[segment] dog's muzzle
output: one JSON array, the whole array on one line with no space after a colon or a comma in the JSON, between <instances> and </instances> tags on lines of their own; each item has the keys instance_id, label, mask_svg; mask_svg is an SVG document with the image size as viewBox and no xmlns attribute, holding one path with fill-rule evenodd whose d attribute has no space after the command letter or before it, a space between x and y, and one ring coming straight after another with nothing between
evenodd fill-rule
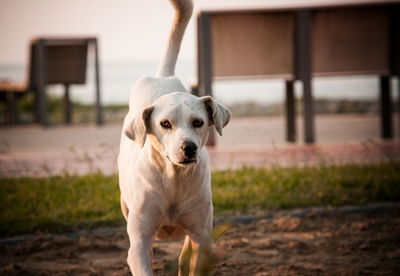
<instances>
[{"instance_id":1,"label":"dog's muzzle","mask_svg":"<svg viewBox=\"0 0 400 276\"><path fill-rule=\"evenodd\" d=\"M184 159L179 163L182 164L188 164L196 162L197 149L198 149L197 145L193 142L189 141L187 141L183 143L181 147L182 154L184 157Z\"/></svg>"}]
</instances>

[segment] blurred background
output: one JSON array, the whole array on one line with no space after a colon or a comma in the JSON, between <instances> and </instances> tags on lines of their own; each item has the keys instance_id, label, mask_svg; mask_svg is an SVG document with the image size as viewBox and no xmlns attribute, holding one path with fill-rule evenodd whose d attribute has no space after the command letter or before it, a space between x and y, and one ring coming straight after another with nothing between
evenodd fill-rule
<instances>
[{"instance_id":1,"label":"blurred background","mask_svg":"<svg viewBox=\"0 0 400 276\"><path fill-rule=\"evenodd\" d=\"M395 72L391 78L380 78L390 73L386 68L398 63L398 57L388 55L396 52L395 42L388 32L396 26L397 15L389 16L389 7L375 8L381 2L370 0L354 0L350 2L337 0L239 1L211 1L199 0L194 3L195 10L184 37L175 73L191 92L196 87L200 96L209 93L232 110L233 117L222 137L216 137L210 144L217 145L217 149L240 150L251 148L255 150L308 144L329 145L358 144L368 142L392 141L391 147L396 147L399 135L399 82ZM140 76L153 75L164 50L173 14L168 2L158 0L136 1L121 0L112 3L108 1L62 1L40 0L34 2L1 0L0 35L3 39L0 48L0 82L9 86L9 82L29 83L32 78L32 45L38 42L37 38L97 38L99 68L95 66L96 53L89 47L85 81L81 84L62 85L54 84L45 86L47 101L43 110L47 110L49 128L42 128L35 124L35 93L16 93L23 96L17 101L18 126L7 124L7 107L10 93L3 93L0 109L2 123L0 144L2 151L26 160L24 153L67 151L71 149L93 151L106 147L114 152L118 151L120 127L126 112L131 87ZM315 36L329 34L322 39L313 39L316 55L325 54L326 64L345 64L354 57L355 63L364 66L375 66L372 71L343 70L332 74L318 73L309 79L313 100L306 101L302 78L297 71L297 60L305 55L297 52L295 10L302 7L312 7L330 22L327 26L315 22ZM198 18L211 17L209 37L213 42L208 46L199 38L204 34L198 31L202 25ZM331 22L349 24L351 33L362 33L359 39L353 35L340 35L342 29ZM96 112L96 68L99 69L99 91L102 113ZM64 125L66 105L65 88L69 91L71 118ZM206 56L198 51L198 47L212 53L212 67L204 67ZM332 17L326 7L335 5L344 9ZM110 160L105 166L110 173L116 169ZM344 45L343 50L330 45L337 41ZM215 75L206 79L201 70ZM288 80L293 86L293 92L287 91ZM99 128L95 127L95 121L106 124ZM381 108L383 92L387 100ZM351 18L357 18L356 23L352 25ZM237 64L226 62L237 59ZM351 56L343 55L348 49ZM6 164L11 157L5 155ZM387 1L386 6L397 1ZM333 58L336 53L343 58ZM350 8L360 4L361 8ZM328 44L317 44L326 40ZM310 119L310 112L316 114ZM386 88L382 93L382 83Z\"/></svg>"},{"instance_id":2,"label":"blurred background","mask_svg":"<svg viewBox=\"0 0 400 276\"><path fill-rule=\"evenodd\" d=\"M25 82L27 80L29 55L28 46L33 38L47 36L93 36L98 38L100 55L101 89L101 100L105 108L106 122L120 122L125 113L131 87L137 78L143 75L150 75L154 73L164 48L173 13L167 1L150 0L146 1L130 1L126 0L114 2L105 1L61 1L41 0L28 2L20 0L1 0L0 34L3 39L0 48L0 80L8 80ZM316 103L315 109L318 114L361 114L373 116L378 114L379 80L376 76L355 76L339 77L314 77L313 84ZM231 108L235 117L266 116L283 116L284 84L282 80L271 79L235 80L214 82L213 93L216 98ZM189 88L196 80L196 20L191 20L183 41L176 73ZM89 63L88 84L72 86L71 97L76 107L73 116L74 122L91 122L93 114L85 111L94 100L93 77L93 65ZM195 1L195 10L232 9L259 9L266 5L274 7L303 5L303 1L209 1ZM48 88L50 98L53 121L60 121L62 115L60 106L63 93L63 87L55 85ZM397 79L392 82L392 97L396 102L399 94L396 93ZM307 1L308 5L320 5L331 1ZM299 86L296 90L296 98L301 99ZM373 137L360 137L361 140L378 137L379 133ZM22 110L29 108L25 99L25 105Z\"/></svg>"}]
</instances>

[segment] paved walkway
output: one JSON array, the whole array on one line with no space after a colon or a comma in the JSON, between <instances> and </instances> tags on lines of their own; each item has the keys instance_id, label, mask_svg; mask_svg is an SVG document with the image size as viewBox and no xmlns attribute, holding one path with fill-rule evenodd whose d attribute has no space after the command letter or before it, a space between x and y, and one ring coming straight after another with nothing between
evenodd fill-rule
<instances>
[{"instance_id":1,"label":"paved walkway","mask_svg":"<svg viewBox=\"0 0 400 276\"><path fill-rule=\"evenodd\" d=\"M307 146L300 143L295 145L284 142L284 122L283 117L234 119L224 130L224 136L218 138L218 146L209 150L213 169L222 169L237 168L245 166L263 166L280 165L284 166L301 165L314 165L330 163L369 162L400 159L400 141L379 142L379 118L372 116L347 116L318 116L316 124L318 143L314 146ZM0 175L16 176L27 175L54 175L62 173L73 173L82 174L98 171L108 174L116 172L116 162L120 132L120 125L107 125L103 127L99 127L84 125L74 125L70 127L54 127L46 129L36 126L31 126L0 128Z\"/></svg>"}]
</instances>

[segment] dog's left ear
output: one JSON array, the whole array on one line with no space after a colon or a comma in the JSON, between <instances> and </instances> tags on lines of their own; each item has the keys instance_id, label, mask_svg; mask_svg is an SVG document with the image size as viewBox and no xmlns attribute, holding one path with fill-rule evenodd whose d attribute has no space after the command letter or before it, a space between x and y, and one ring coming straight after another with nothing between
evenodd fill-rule
<instances>
[{"instance_id":1,"label":"dog's left ear","mask_svg":"<svg viewBox=\"0 0 400 276\"><path fill-rule=\"evenodd\" d=\"M150 121L151 115L154 109L154 106L149 106L151 107L146 108L142 111L141 116L134 118L130 125L125 129L125 135L132 140L136 142L141 146L139 147L143 147L145 143L147 134L150 128Z\"/></svg>"},{"instance_id":2,"label":"dog's left ear","mask_svg":"<svg viewBox=\"0 0 400 276\"><path fill-rule=\"evenodd\" d=\"M222 136L222 128L226 126L230 120L231 114L231 113L228 108L217 102L210 96L205 96L200 98L203 102L205 106L209 118L210 126L214 125L218 133Z\"/></svg>"}]
</instances>

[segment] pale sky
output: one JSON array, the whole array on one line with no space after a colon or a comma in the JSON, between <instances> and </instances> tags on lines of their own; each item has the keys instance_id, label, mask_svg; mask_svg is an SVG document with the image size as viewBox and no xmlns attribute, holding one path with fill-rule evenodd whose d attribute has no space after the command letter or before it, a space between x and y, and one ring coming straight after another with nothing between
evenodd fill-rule
<instances>
[{"instance_id":1,"label":"pale sky","mask_svg":"<svg viewBox=\"0 0 400 276\"><path fill-rule=\"evenodd\" d=\"M172 15L172 9L168 6L168 2L163 0L38 0L0 0L0 35L1 39L0 48L0 63L25 63L29 42L32 37L59 35L98 36L100 43L101 58L105 61L118 61L138 59L156 59L161 55L168 31ZM182 48L182 57L189 58L193 55L193 27L190 26Z\"/></svg>"},{"instance_id":2,"label":"pale sky","mask_svg":"<svg viewBox=\"0 0 400 276\"><path fill-rule=\"evenodd\" d=\"M173 13L167 0L0 0L0 64L18 63L23 64L27 59L27 51L30 39L37 36L66 35L93 35L98 37L100 42L101 57L102 61L127 61L141 59L146 59L158 60L162 53L169 29ZM309 5L320 5L328 2L332 3L369 2L378 0L194 0L195 10L203 9L228 8L248 8ZM180 59L195 59L195 43L194 20L192 19L188 28L182 45Z\"/></svg>"}]
</instances>

